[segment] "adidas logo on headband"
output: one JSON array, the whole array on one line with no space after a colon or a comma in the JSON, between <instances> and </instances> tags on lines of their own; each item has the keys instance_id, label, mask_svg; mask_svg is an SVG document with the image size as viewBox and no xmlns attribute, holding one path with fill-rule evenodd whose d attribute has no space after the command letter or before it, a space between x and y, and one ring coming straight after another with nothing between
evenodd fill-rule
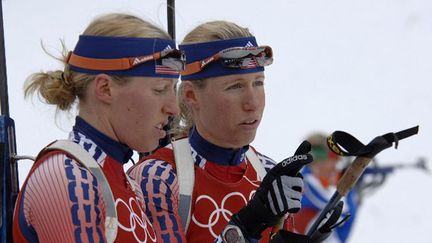
<instances>
[{"instance_id":1,"label":"adidas logo on headband","mask_svg":"<svg viewBox=\"0 0 432 243\"><path fill-rule=\"evenodd\" d=\"M253 47L254 46L249 40L245 46L246 47Z\"/></svg>"},{"instance_id":2,"label":"adidas logo on headband","mask_svg":"<svg viewBox=\"0 0 432 243\"><path fill-rule=\"evenodd\" d=\"M163 51L172 50L173 48L169 45L167 45L163 50Z\"/></svg>"}]
</instances>

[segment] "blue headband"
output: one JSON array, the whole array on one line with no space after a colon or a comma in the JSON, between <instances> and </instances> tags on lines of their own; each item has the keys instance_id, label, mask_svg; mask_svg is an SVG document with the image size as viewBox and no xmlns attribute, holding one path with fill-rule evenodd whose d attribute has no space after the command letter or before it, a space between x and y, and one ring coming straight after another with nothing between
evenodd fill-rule
<instances>
[{"instance_id":1,"label":"blue headband","mask_svg":"<svg viewBox=\"0 0 432 243\"><path fill-rule=\"evenodd\" d=\"M206 59L217 53L222 50L233 47L237 47L258 46L255 37L245 37L243 38L230 39L215 41L189 44L179 45L179 49L185 52L187 64ZM182 75L181 78L183 80L195 80L202 79L210 77L249 73L260 72L264 71L264 67L259 67L247 69L237 69L227 68L223 66L219 61L215 61L207 66L199 72L188 75Z\"/></svg>"},{"instance_id":2,"label":"blue headband","mask_svg":"<svg viewBox=\"0 0 432 243\"><path fill-rule=\"evenodd\" d=\"M159 52L166 49L172 49L177 46L173 40L154 38L113 37L105 36L95 36L81 35L73 53L80 56L89 58L108 59L123 58L141 56L147 55ZM166 67L161 65L161 59L158 60L145 62L130 69L124 70L118 70L112 71L87 69L74 66L70 64L70 70L82 73L93 74L105 73L110 75L123 76L138 76L153 77L174 78L178 78L180 74L173 72L165 72L159 70L166 70Z\"/></svg>"}]
</instances>

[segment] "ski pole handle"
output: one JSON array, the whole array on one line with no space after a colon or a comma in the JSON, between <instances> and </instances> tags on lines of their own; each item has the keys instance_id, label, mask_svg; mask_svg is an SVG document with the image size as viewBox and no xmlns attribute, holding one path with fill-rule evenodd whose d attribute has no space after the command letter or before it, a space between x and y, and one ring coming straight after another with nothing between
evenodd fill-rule
<instances>
[{"instance_id":1,"label":"ski pole handle","mask_svg":"<svg viewBox=\"0 0 432 243\"><path fill-rule=\"evenodd\" d=\"M351 164L342 176L337 185L337 190L341 196L345 196L352 188L361 176L368 165L372 159L367 157L357 157Z\"/></svg>"},{"instance_id":2,"label":"ski pole handle","mask_svg":"<svg viewBox=\"0 0 432 243\"><path fill-rule=\"evenodd\" d=\"M398 141L418 133L418 126L395 133L389 133L375 138L369 143L365 145L349 134L341 131L337 131L327 138L327 144L332 151L341 156L357 156L342 176L337 185L337 190L343 197L349 192L360 177L374 156L383 150L389 148L394 142L397 149Z\"/></svg>"},{"instance_id":3,"label":"ski pole handle","mask_svg":"<svg viewBox=\"0 0 432 243\"><path fill-rule=\"evenodd\" d=\"M369 143L365 145L349 134L341 131L336 131L327 138L327 144L332 151L341 156L357 156L356 158L342 176L337 185L337 189L310 229L307 233L309 237L313 235L316 230L318 230L318 226L325 217L327 213L331 211L334 207L341 199L344 196L350 191L362 174L374 156L383 150L391 147L394 142L396 148L399 140L409 137L418 133L418 126L395 133L389 133L376 137Z\"/></svg>"}]
</instances>

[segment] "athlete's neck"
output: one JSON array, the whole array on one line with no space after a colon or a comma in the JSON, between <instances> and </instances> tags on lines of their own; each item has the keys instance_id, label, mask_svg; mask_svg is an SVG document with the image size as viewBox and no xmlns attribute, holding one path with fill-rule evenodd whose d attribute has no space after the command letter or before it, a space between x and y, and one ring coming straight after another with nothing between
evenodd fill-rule
<instances>
[{"instance_id":1,"label":"athlete's neck","mask_svg":"<svg viewBox=\"0 0 432 243\"><path fill-rule=\"evenodd\" d=\"M233 149L223 148L213 144L204 139L198 132L195 127L190 131L189 138L190 144L197 153L208 160L216 163L222 165L238 165L244 160L246 151L249 149L249 144L243 147L238 149Z\"/></svg>"},{"instance_id":2,"label":"athlete's neck","mask_svg":"<svg viewBox=\"0 0 432 243\"><path fill-rule=\"evenodd\" d=\"M81 133L103 150L106 154L113 158L117 161L124 164L128 162L132 156L133 152L127 145L119 143L119 142L114 140L98 130L87 122L81 117L77 116L76 118L76 122L73 128L74 136L76 132ZM80 140L80 138L73 138L76 140Z\"/></svg>"}]
</instances>

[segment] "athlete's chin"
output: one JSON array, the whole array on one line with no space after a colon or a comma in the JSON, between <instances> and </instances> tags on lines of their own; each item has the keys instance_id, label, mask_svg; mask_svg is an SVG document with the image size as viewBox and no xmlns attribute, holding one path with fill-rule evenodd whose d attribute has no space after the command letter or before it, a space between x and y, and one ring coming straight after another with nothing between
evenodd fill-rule
<instances>
[{"instance_id":1,"label":"athlete's chin","mask_svg":"<svg viewBox=\"0 0 432 243\"><path fill-rule=\"evenodd\" d=\"M166 133L163 129L159 129L155 128L157 129L152 129L151 132L147 134L148 136L143 137L143 138L140 142L140 149L142 149L137 151L139 151L147 153L147 152L151 152L158 148L160 144L160 140L164 138L167 134Z\"/></svg>"},{"instance_id":2,"label":"athlete's chin","mask_svg":"<svg viewBox=\"0 0 432 243\"><path fill-rule=\"evenodd\" d=\"M154 139L150 140L144 141L137 146L138 148L136 150L142 153L148 153L153 151L158 148L159 144L159 139Z\"/></svg>"},{"instance_id":3,"label":"athlete's chin","mask_svg":"<svg viewBox=\"0 0 432 243\"><path fill-rule=\"evenodd\" d=\"M240 147L239 148L250 144L254 139L256 134L255 130L254 132L242 133L235 136L236 138L236 143L235 141L236 147Z\"/></svg>"}]
</instances>

